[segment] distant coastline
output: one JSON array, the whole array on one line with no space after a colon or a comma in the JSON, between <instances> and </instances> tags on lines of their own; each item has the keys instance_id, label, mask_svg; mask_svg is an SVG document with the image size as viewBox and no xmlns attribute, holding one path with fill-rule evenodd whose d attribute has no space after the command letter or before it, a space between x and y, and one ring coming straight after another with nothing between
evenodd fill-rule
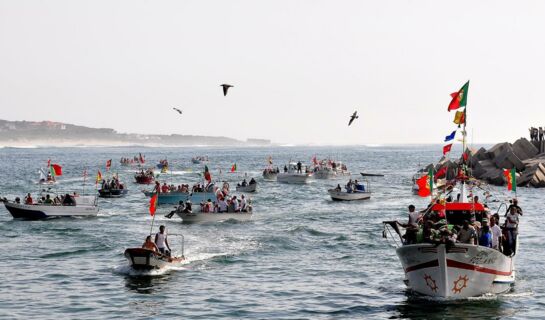
<instances>
[{"instance_id":1,"label":"distant coastline","mask_svg":"<svg viewBox=\"0 0 545 320\"><path fill-rule=\"evenodd\" d=\"M222 136L181 135L177 134L166 135L121 133L109 128L94 128L58 122L46 121L37 122L29 121L14 121L0 120L0 146L17 148L51 146L60 147L95 146L138 146L161 147L206 146L263 146L272 145L271 141L267 139L250 138L244 141Z\"/></svg>"}]
</instances>

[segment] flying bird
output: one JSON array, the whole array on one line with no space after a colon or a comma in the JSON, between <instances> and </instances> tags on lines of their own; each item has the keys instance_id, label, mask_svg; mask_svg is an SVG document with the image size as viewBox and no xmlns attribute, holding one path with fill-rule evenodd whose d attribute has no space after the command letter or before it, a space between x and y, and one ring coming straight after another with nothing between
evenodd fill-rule
<instances>
[{"instance_id":1,"label":"flying bird","mask_svg":"<svg viewBox=\"0 0 545 320\"><path fill-rule=\"evenodd\" d=\"M222 85L219 85L223 87L223 92L225 97L226 96L229 88L234 86L227 84L220 84Z\"/></svg>"},{"instance_id":2,"label":"flying bird","mask_svg":"<svg viewBox=\"0 0 545 320\"><path fill-rule=\"evenodd\" d=\"M349 121L348 126L350 126L354 120L359 118L358 114L357 116L357 111L355 111L351 116Z\"/></svg>"},{"instance_id":3,"label":"flying bird","mask_svg":"<svg viewBox=\"0 0 545 320\"><path fill-rule=\"evenodd\" d=\"M173 110L177 111L179 114L182 114L182 110L181 110L177 108L173 107Z\"/></svg>"}]
</instances>

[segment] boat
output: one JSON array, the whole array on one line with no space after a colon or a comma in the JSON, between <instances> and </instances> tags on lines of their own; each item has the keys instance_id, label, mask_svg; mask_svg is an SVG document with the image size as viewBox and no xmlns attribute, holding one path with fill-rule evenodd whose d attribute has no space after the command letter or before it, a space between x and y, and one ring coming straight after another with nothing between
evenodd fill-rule
<instances>
[{"instance_id":1,"label":"boat","mask_svg":"<svg viewBox=\"0 0 545 320\"><path fill-rule=\"evenodd\" d=\"M510 290L515 281L514 256L508 256L495 249L474 244L456 243L446 243L436 244L428 243L406 244L399 232L401 244L396 251L406 275L405 282L410 289L420 294L437 297L448 298L466 298L480 296L486 294L500 294ZM485 209L481 203L448 203L444 205L435 203L430 212L445 212L448 225L459 225L465 220L475 216L477 221L482 222L482 218L486 216ZM392 226L391 221L384 224Z\"/></svg>"},{"instance_id":2,"label":"boat","mask_svg":"<svg viewBox=\"0 0 545 320\"><path fill-rule=\"evenodd\" d=\"M352 191L354 192L341 191L334 189L329 189L328 192L333 200L336 201L344 201L363 200L367 200L371 198L371 192L365 191Z\"/></svg>"},{"instance_id":3,"label":"boat","mask_svg":"<svg viewBox=\"0 0 545 320\"><path fill-rule=\"evenodd\" d=\"M228 213L230 212L220 213L214 213L194 212L190 213L184 212L176 212L177 215L182 219L184 223L214 222L217 222L229 220L246 221L251 220L252 216L252 211L248 212L236 212Z\"/></svg>"},{"instance_id":4,"label":"boat","mask_svg":"<svg viewBox=\"0 0 545 320\"><path fill-rule=\"evenodd\" d=\"M256 192L257 187L257 183L252 183L254 184L249 184L244 186L242 185L237 185L236 187L236 191L239 192L245 192L247 193Z\"/></svg>"},{"instance_id":5,"label":"boat","mask_svg":"<svg viewBox=\"0 0 545 320\"><path fill-rule=\"evenodd\" d=\"M39 178L38 183L42 185L53 185L57 182L54 176L52 176L48 171L47 175L44 170L40 168L39 171Z\"/></svg>"},{"instance_id":6,"label":"boat","mask_svg":"<svg viewBox=\"0 0 545 320\"><path fill-rule=\"evenodd\" d=\"M194 203L199 203L202 201L206 201L209 199L215 201L216 197L216 192L183 192L173 191L175 192L160 193L158 194L157 203L158 205L167 204L177 204L181 201L185 201L190 200ZM151 197L156 193L152 191L142 191L147 197Z\"/></svg>"},{"instance_id":7,"label":"boat","mask_svg":"<svg viewBox=\"0 0 545 320\"><path fill-rule=\"evenodd\" d=\"M136 173L134 177L137 184L150 184L154 182L155 178L153 171L150 169L148 169L145 173L142 169L141 171Z\"/></svg>"},{"instance_id":8,"label":"boat","mask_svg":"<svg viewBox=\"0 0 545 320\"><path fill-rule=\"evenodd\" d=\"M164 160L160 160L158 164L156 165L158 169L164 169L162 168L167 167L168 169L169 164L167 159L162 159Z\"/></svg>"},{"instance_id":9,"label":"boat","mask_svg":"<svg viewBox=\"0 0 545 320\"><path fill-rule=\"evenodd\" d=\"M471 178L467 158L462 153L455 178L448 182L449 186L434 194L434 178L432 173L420 186L427 189L419 191L422 196L430 195L431 199L430 206L423 212L422 217L404 225L394 221L383 221L384 229L383 236L390 234L395 241L396 253L399 258L405 274L405 284L414 292L427 296L451 299L463 299L491 294L498 294L510 291L515 282L515 259L518 243L516 238L514 246L493 248L488 246L490 238L484 238L486 246L479 245L471 235L476 233L479 242L478 232L469 229L472 222L478 229L488 221L489 210L472 195L484 189L478 180ZM456 117L463 113L463 119L455 123L462 124L462 150L466 151L466 136L465 111L457 111ZM453 94L453 103L459 102L461 97L467 90L468 83L457 93ZM457 202L451 202L451 190L458 190ZM458 242L455 230L469 238ZM496 213L499 220L499 211L505 202L497 208ZM407 228L404 236L399 226ZM392 230L399 236L397 242ZM423 220L422 225L417 222ZM426 179L425 172L422 178Z\"/></svg>"},{"instance_id":10,"label":"boat","mask_svg":"<svg viewBox=\"0 0 545 320\"><path fill-rule=\"evenodd\" d=\"M316 179L333 179L337 178L337 172L330 167L322 166L318 166L320 167L315 167L313 171L313 177Z\"/></svg>"},{"instance_id":11,"label":"boat","mask_svg":"<svg viewBox=\"0 0 545 320\"><path fill-rule=\"evenodd\" d=\"M263 176L264 180L271 181L276 181L277 179L278 171L275 169L271 168L267 168L263 170Z\"/></svg>"},{"instance_id":12,"label":"boat","mask_svg":"<svg viewBox=\"0 0 545 320\"><path fill-rule=\"evenodd\" d=\"M99 189L98 192L99 193L99 197L104 198L120 198L125 196L128 192L128 190L123 188L124 189L112 189L106 188L108 189Z\"/></svg>"},{"instance_id":13,"label":"boat","mask_svg":"<svg viewBox=\"0 0 545 320\"><path fill-rule=\"evenodd\" d=\"M197 157L193 157L191 160L193 164L199 164L203 162L207 162L208 160L208 156L195 156Z\"/></svg>"},{"instance_id":14,"label":"boat","mask_svg":"<svg viewBox=\"0 0 545 320\"><path fill-rule=\"evenodd\" d=\"M73 205L58 205L38 203L28 204L21 203L18 197L13 202L9 201L3 201L6 208L14 218L19 218L31 220L48 218L53 217L73 217L96 216L99 210L97 203L97 197L88 195L75 195L71 194L71 198L75 201ZM51 193L47 193L48 196Z\"/></svg>"},{"instance_id":15,"label":"boat","mask_svg":"<svg viewBox=\"0 0 545 320\"><path fill-rule=\"evenodd\" d=\"M184 239L182 234L169 234L168 237L177 236L182 236L182 248L181 255L177 256L167 256L153 250L138 247L136 248L129 248L125 250L124 255L128 261L131 268L135 270L142 271L160 270L170 266L174 266L186 260L184 253Z\"/></svg>"},{"instance_id":16,"label":"boat","mask_svg":"<svg viewBox=\"0 0 545 320\"><path fill-rule=\"evenodd\" d=\"M309 179L312 175L312 173L308 172L307 167L301 164L301 171L299 172L297 167L297 163L290 162L287 166L284 167L284 172L277 173L277 181L281 183L294 184L303 184L308 183Z\"/></svg>"},{"instance_id":17,"label":"boat","mask_svg":"<svg viewBox=\"0 0 545 320\"><path fill-rule=\"evenodd\" d=\"M361 175L365 177L384 177L384 174L367 173L362 172L360 172Z\"/></svg>"}]
</instances>

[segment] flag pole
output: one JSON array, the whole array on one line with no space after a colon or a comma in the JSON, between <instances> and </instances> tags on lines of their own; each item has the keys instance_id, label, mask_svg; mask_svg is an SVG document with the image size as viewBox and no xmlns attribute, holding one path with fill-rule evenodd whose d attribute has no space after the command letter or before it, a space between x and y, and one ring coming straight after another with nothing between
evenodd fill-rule
<instances>
[{"instance_id":1,"label":"flag pole","mask_svg":"<svg viewBox=\"0 0 545 320\"><path fill-rule=\"evenodd\" d=\"M150 234L149 234L151 237L153 228L154 223L155 215L154 213L152 220L151 226L150 229Z\"/></svg>"}]
</instances>

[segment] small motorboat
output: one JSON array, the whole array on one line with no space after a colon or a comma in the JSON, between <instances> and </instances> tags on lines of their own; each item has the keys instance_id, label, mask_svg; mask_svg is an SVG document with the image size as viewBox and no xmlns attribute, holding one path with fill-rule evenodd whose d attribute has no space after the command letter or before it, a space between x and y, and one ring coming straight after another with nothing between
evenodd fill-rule
<instances>
[{"instance_id":1,"label":"small motorboat","mask_svg":"<svg viewBox=\"0 0 545 320\"><path fill-rule=\"evenodd\" d=\"M125 196L128 192L128 190L126 189L98 189L99 197L104 198L120 198Z\"/></svg>"},{"instance_id":2,"label":"small motorboat","mask_svg":"<svg viewBox=\"0 0 545 320\"><path fill-rule=\"evenodd\" d=\"M56 184L56 180L54 176L53 176L49 173L46 174L44 170L43 169L39 169L39 178L38 183L42 185L52 185Z\"/></svg>"},{"instance_id":3,"label":"small motorboat","mask_svg":"<svg viewBox=\"0 0 545 320\"><path fill-rule=\"evenodd\" d=\"M198 203L202 201L206 201L209 199L215 201L216 197L216 192L181 192L175 191L173 192L163 193L159 193L157 203L158 205L167 204L177 204L181 201L185 201L190 200L194 203ZM142 191L147 197L151 197L156 193L152 191Z\"/></svg>"},{"instance_id":4,"label":"small motorboat","mask_svg":"<svg viewBox=\"0 0 545 320\"><path fill-rule=\"evenodd\" d=\"M362 172L360 172L361 175L365 177L384 177L384 174L367 173Z\"/></svg>"},{"instance_id":5,"label":"small motorboat","mask_svg":"<svg viewBox=\"0 0 545 320\"><path fill-rule=\"evenodd\" d=\"M219 213L191 212L193 213L181 212L182 213L176 212L176 214L182 219L184 223L214 222L217 222L229 220L246 221L251 220L252 216L252 211L248 212L235 212L231 213L229 212L223 213Z\"/></svg>"},{"instance_id":6,"label":"small motorboat","mask_svg":"<svg viewBox=\"0 0 545 320\"><path fill-rule=\"evenodd\" d=\"M257 187L257 183L252 183L254 184L249 184L245 186L241 185L237 185L236 187L236 191L239 192L245 192L247 193L252 192L256 192Z\"/></svg>"},{"instance_id":7,"label":"small motorboat","mask_svg":"<svg viewBox=\"0 0 545 320\"><path fill-rule=\"evenodd\" d=\"M277 179L278 172L274 169L264 169L263 174L263 176L264 180L271 181L276 181Z\"/></svg>"},{"instance_id":8,"label":"small motorboat","mask_svg":"<svg viewBox=\"0 0 545 320\"><path fill-rule=\"evenodd\" d=\"M370 199L371 195L371 192L365 191L357 191L349 192L341 190L342 191L340 191L336 189L329 189L328 192L333 200L336 201L345 201L362 200L366 200Z\"/></svg>"},{"instance_id":9,"label":"small motorboat","mask_svg":"<svg viewBox=\"0 0 545 320\"><path fill-rule=\"evenodd\" d=\"M96 196L76 195L70 195L70 205L66 201L64 205L46 204L41 203L31 204L22 204L18 198L13 202L9 201L5 201L4 204L6 208L14 218L19 218L31 220L42 219L53 217L72 217L95 216L97 215L99 210Z\"/></svg>"},{"instance_id":10,"label":"small motorboat","mask_svg":"<svg viewBox=\"0 0 545 320\"><path fill-rule=\"evenodd\" d=\"M193 157L191 160L193 164L199 164L203 162L207 162L208 161L208 157L206 156L195 156L197 157Z\"/></svg>"},{"instance_id":11,"label":"small motorboat","mask_svg":"<svg viewBox=\"0 0 545 320\"><path fill-rule=\"evenodd\" d=\"M136 173L134 177L137 184L150 184L154 182L155 178L153 171L151 169L144 172L143 170L139 172Z\"/></svg>"},{"instance_id":12,"label":"small motorboat","mask_svg":"<svg viewBox=\"0 0 545 320\"><path fill-rule=\"evenodd\" d=\"M184 239L183 235L179 234L169 234L169 236L180 236L182 239L182 250L180 256L170 256L164 255L156 251L144 248L129 248L125 250L124 255L128 261L130 266L134 269L140 271L160 270L166 267L175 265L180 263L186 260L184 253Z\"/></svg>"},{"instance_id":13,"label":"small motorboat","mask_svg":"<svg viewBox=\"0 0 545 320\"><path fill-rule=\"evenodd\" d=\"M284 167L284 171L277 174L277 181L281 183L294 184L304 184L308 183L309 179L313 174L309 171L305 165L300 165L300 169L298 168L298 164L293 162L288 165Z\"/></svg>"}]
</instances>

